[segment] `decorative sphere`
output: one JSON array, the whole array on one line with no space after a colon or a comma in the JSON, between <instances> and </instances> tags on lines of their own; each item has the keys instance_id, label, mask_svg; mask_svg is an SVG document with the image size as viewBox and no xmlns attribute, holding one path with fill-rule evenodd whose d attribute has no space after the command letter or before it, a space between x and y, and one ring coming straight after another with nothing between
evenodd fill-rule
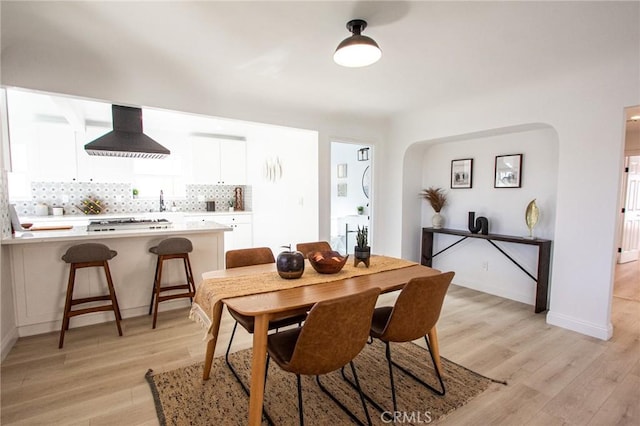
<instances>
[{"instance_id":1,"label":"decorative sphere","mask_svg":"<svg viewBox=\"0 0 640 426\"><path fill-rule=\"evenodd\" d=\"M283 251L277 256L276 265L278 273L283 279L295 279L299 278L303 275L305 264L305 260L303 254L298 251Z\"/></svg>"}]
</instances>

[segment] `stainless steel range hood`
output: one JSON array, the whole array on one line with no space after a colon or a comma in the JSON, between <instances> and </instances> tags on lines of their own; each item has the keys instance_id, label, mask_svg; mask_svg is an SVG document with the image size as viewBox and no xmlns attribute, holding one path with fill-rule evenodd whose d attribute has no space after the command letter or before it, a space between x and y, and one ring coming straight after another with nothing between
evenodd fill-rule
<instances>
[{"instance_id":1,"label":"stainless steel range hood","mask_svg":"<svg viewBox=\"0 0 640 426\"><path fill-rule=\"evenodd\" d=\"M85 150L89 155L121 157L140 158L163 158L170 154L170 151L148 136L143 133L142 116L142 110L139 108L112 105L113 130L110 132L85 145Z\"/></svg>"}]
</instances>

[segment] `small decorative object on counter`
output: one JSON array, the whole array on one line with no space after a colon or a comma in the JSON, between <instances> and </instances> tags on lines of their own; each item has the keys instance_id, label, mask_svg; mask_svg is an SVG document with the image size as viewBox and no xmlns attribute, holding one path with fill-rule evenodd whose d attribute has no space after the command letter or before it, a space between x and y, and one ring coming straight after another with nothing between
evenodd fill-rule
<instances>
[{"instance_id":1,"label":"small decorative object on counter","mask_svg":"<svg viewBox=\"0 0 640 426\"><path fill-rule=\"evenodd\" d=\"M468 227L470 232L475 234L480 233L483 235L488 235L489 229L489 223L486 217L482 217L475 218L475 212L468 212Z\"/></svg>"},{"instance_id":2,"label":"small decorative object on counter","mask_svg":"<svg viewBox=\"0 0 640 426\"><path fill-rule=\"evenodd\" d=\"M539 219L539 209L536 203L536 199L533 199L527 206L525 214L525 218L526 224L529 230L529 236L526 238L534 239L533 230L537 223Z\"/></svg>"},{"instance_id":3,"label":"small decorative object on counter","mask_svg":"<svg viewBox=\"0 0 640 426\"><path fill-rule=\"evenodd\" d=\"M364 207L362 206L358 206L357 209L358 215L363 215L364 213Z\"/></svg>"},{"instance_id":4,"label":"small decorative object on counter","mask_svg":"<svg viewBox=\"0 0 640 426\"><path fill-rule=\"evenodd\" d=\"M233 212L235 210L234 206L234 202L233 200L229 200L228 204L229 206L228 210L231 212Z\"/></svg>"},{"instance_id":5,"label":"small decorative object on counter","mask_svg":"<svg viewBox=\"0 0 640 426\"><path fill-rule=\"evenodd\" d=\"M82 201L81 205L76 207L85 214L99 214L102 212L103 208L100 200L96 199L88 198Z\"/></svg>"},{"instance_id":6,"label":"small decorative object on counter","mask_svg":"<svg viewBox=\"0 0 640 426\"><path fill-rule=\"evenodd\" d=\"M277 255L276 265L278 273L283 279L295 279L299 278L303 275L305 264L305 260L303 254L298 251L291 251L291 245L281 247L288 249Z\"/></svg>"},{"instance_id":7,"label":"small decorative object on counter","mask_svg":"<svg viewBox=\"0 0 640 426\"><path fill-rule=\"evenodd\" d=\"M368 268L370 263L370 248L368 245L368 228L364 225L361 229L358 225L356 240L357 244L354 249L354 265L356 268L360 262L364 263Z\"/></svg>"},{"instance_id":8,"label":"small decorative object on counter","mask_svg":"<svg viewBox=\"0 0 640 426\"><path fill-rule=\"evenodd\" d=\"M133 199L137 199L139 194L139 193L138 189L134 188L133 189L132 191Z\"/></svg>"},{"instance_id":9,"label":"small decorative object on counter","mask_svg":"<svg viewBox=\"0 0 640 426\"><path fill-rule=\"evenodd\" d=\"M444 220L440 213L442 209L447 203L447 199L443 189L439 188L430 187L422 191L421 196L428 201L435 212L434 216L432 218L432 222L433 228L438 229L442 228Z\"/></svg>"},{"instance_id":10,"label":"small decorative object on counter","mask_svg":"<svg viewBox=\"0 0 640 426\"><path fill-rule=\"evenodd\" d=\"M38 216L47 216L48 214L48 205L43 203L37 203L35 207L35 214Z\"/></svg>"},{"instance_id":11,"label":"small decorative object on counter","mask_svg":"<svg viewBox=\"0 0 640 426\"><path fill-rule=\"evenodd\" d=\"M243 188L241 187L236 187L234 190L234 194L235 210L242 211L244 210L243 192Z\"/></svg>"}]
</instances>

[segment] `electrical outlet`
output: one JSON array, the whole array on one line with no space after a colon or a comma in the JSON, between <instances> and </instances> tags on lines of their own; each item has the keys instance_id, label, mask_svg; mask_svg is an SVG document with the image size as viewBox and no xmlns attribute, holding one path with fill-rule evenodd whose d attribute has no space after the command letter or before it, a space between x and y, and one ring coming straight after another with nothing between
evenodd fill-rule
<instances>
[{"instance_id":1,"label":"electrical outlet","mask_svg":"<svg viewBox=\"0 0 640 426\"><path fill-rule=\"evenodd\" d=\"M69 201L69 195L65 194L63 194L61 198L63 203L68 203Z\"/></svg>"},{"instance_id":2,"label":"electrical outlet","mask_svg":"<svg viewBox=\"0 0 640 426\"><path fill-rule=\"evenodd\" d=\"M198 195L197 198L198 202L205 202L205 196L203 195Z\"/></svg>"},{"instance_id":3,"label":"electrical outlet","mask_svg":"<svg viewBox=\"0 0 640 426\"><path fill-rule=\"evenodd\" d=\"M489 269L489 265L488 261L484 261L482 264L482 268L484 271L488 271Z\"/></svg>"}]
</instances>

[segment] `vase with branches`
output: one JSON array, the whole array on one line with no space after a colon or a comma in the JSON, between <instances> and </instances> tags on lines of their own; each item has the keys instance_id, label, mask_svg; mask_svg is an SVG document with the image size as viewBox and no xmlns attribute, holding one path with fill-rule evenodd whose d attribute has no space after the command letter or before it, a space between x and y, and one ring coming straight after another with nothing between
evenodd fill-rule
<instances>
[{"instance_id":1,"label":"vase with branches","mask_svg":"<svg viewBox=\"0 0 640 426\"><path fill-rule=\"evenodd\" d=\"M427 200L435 212L432 221L433 227L437 229L442 228L444 220L440 213L441 211L447 203L447 198L446 194L442 188L429 187L429 188L422 191L421 196L426 200Z\"/></svg>"}]
</instances>

